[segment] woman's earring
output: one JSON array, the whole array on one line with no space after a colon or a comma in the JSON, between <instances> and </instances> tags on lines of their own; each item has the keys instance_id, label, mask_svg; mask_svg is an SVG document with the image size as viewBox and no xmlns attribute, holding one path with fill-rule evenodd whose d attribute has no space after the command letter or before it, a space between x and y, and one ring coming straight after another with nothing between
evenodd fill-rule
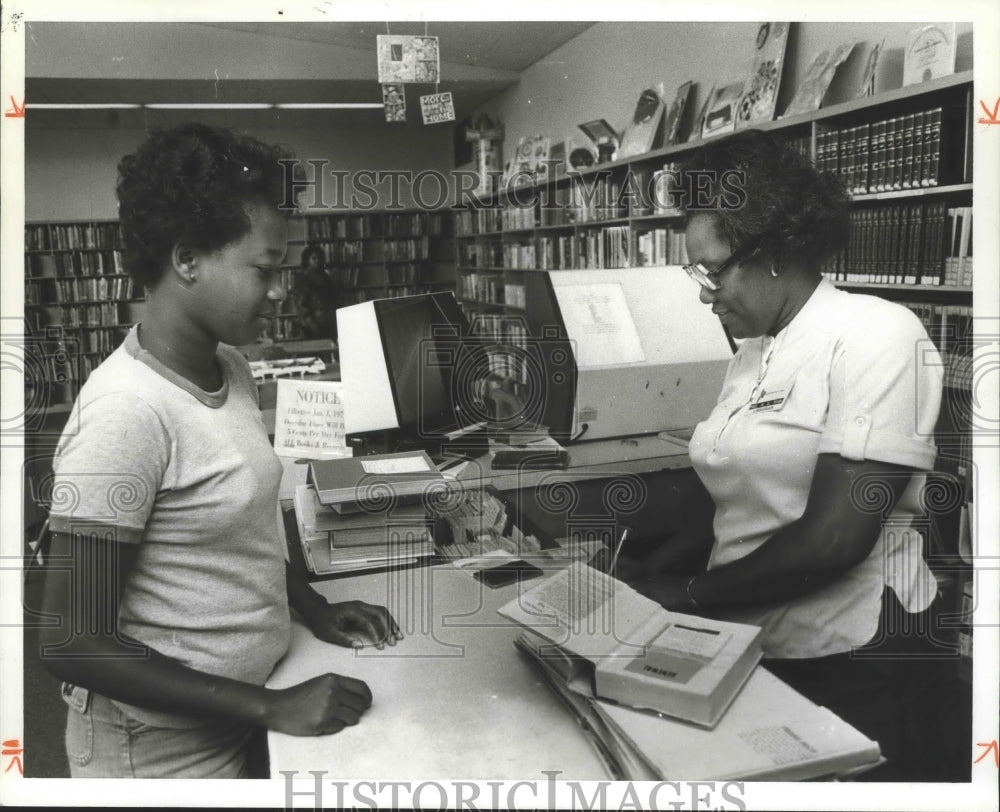
<instances>
[{"instance_id":1,"label":"woman's earring","mask_svg":"<svg viewBox=\"0 0 1000 812\"><path fill-rule=\"evenodd\" d=\"M773 278L777 278L779 275L779 273L774 264L775 263L772 263L770 269L770 273Z\"/></svg>"}]
</instances>

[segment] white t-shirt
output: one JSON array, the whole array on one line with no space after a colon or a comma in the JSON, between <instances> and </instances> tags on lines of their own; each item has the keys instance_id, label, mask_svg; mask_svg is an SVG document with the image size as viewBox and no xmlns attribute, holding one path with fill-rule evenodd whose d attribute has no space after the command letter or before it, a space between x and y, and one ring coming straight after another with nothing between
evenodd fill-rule
<instances>
[{"instance_id":1,"label":"white t-shirt","mask_svg":"<svg viewBox=\"0 0 1000 812\"><path fill-rule=\"evenodd\" d=\"M85 530L88 525L113 528L119 542L140 544L137 561L125 587L119 615L120 631L195 670L262 685L289 644L290 620L285 579L285 556L277 526L277 498L282 468L270 445L257 402L257 389L246 361L231 347L220 345L216 358L223 372L223 387L217 392L204 392L160 363L139 345L134 327L124 342L90 375L77 400L78 420L69 422L56 454L51 525L55 531ZM144 723L185 728L205 721L120 704L124 710Z\"/></svg>"},{"instance_id":2,"label":"white t-shirt","mask_svg":"<svg viewBox=\"0 0 1000 812\"><path fill-rule=\"evenodd\" d=\"M834 452L849 460L877 460L923 470L932 469L936 456L933 434L940 406L943 373L940 356L916 316L904 307L879 298L840 291L824 278L795 318L776 336L745 340L731 362L716 406L708 418L697 426L690 443L691 462L717 505L710 568L741 559L804 513L818 454ZM839 653L869 641L876 631L884 583L892 587L909 611L926 609L937 590L934 578L923 559L921 537L896 515L884 527L876 547L865 561L821 589L775 607L724 608L721 617L765 627L765 656L799 658ZM856 482L857 503L879 512L885 492L878 482ZM912 482L908 495L920 484Z\"/></svg>"}]
</instances>

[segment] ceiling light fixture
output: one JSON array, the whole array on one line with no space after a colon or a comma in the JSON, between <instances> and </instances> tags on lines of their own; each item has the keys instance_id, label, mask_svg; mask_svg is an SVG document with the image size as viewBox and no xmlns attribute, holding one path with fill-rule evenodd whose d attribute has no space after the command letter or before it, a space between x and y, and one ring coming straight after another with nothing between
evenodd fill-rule
<instances>
[{"instance_id":1,"label":"ceiling light fixture","mask_svg":"<svg viewBox=\"0 0 1000 812\"><path fill-rule=\"evenodd\" d=\"M131 103L29 103L24 106L30 109L67 110L98 109L138 109L143 105Z\"/></svg>"},{"instance_id":2,"label":"ceiling light fixture","mask_svg":"<svg viewBox=\"0 0 1000 812\"><path fill-rule=\"evenodd\" d=\"M383 109L383 103L346 103L324 102L303 102L301 103L277 103L275 107L283 109Z\"/></svg>"},{"instance_id":3,"label":"ceiling light fixture","mask_svg":"<svg viewBox=\"0 0 1000 812\"><path fill-rule=\"evenodd\" d=\"M275 106L269 103L147 103L142 106L148 109L195 110L224 110L247 109L269 109Z\"/></svg>"}]
</instances>

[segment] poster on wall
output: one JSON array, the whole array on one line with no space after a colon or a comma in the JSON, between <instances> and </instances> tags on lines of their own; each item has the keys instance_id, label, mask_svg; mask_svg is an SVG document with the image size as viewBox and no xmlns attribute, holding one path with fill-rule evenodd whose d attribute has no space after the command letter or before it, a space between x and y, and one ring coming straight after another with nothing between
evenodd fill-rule
<instances>
[{"instance_id":1,"label":"poster on wall","mask_svg":"<svg viewBox=\"0 0 1000 812\"><path fill-rule=\"evenodd\" d=\"M755 44L753 71L737 107L735 124L737 128L773 120L779 90L790 23L786 22L761 22L758 27Z\"/></svg>"},{"instance_id":2,"label":"poster on wall","mask_svg":"<svg viewBox=\"0 0 1000 812\"><path fill-rule=\"evenodd\" d=\"M407 118L406 113L406 108L405 93L403 85L399 84L382 84L382 88L383 104L386 122L406 122Z\"/></svg>"},{"instance_id":3,"label":"poster on wall","mask_svg":"<svg viewBox=\"0 0 1000 812\"><path fill-rule=\"evenodd\" d=\"M455 115L452 92L445 92L420 96L420 102L424 125L454 121Z\"/></svg>"},{"instance_id":4,"label":"poster on wall","mask_svg":"<svg viewBox=\"0 0 1000 812\"><path fill-rule=\"evenodd\" d=\"M439 46L438 37L430 36L390 35L377 35L378 78L380 83L438 83L440 79Z\"/></svg>"}]
</instances>

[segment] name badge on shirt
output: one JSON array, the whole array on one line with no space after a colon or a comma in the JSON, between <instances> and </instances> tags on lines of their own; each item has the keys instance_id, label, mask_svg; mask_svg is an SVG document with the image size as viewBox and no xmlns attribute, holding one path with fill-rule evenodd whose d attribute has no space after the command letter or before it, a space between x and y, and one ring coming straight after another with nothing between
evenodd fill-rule
<instances>
[{"instance_id":1,"label":"name badge on shirt","mask_svg":"<svg viewBox=\"0 0 1000 812\"><path fill-rule=\"evenodd\" d=\"M749 411L752 413L775 412L782 409L790 392L791 386L778 389L766 390L760 393L755 402L749 405Z\"/></svg>"}]
</instances>

